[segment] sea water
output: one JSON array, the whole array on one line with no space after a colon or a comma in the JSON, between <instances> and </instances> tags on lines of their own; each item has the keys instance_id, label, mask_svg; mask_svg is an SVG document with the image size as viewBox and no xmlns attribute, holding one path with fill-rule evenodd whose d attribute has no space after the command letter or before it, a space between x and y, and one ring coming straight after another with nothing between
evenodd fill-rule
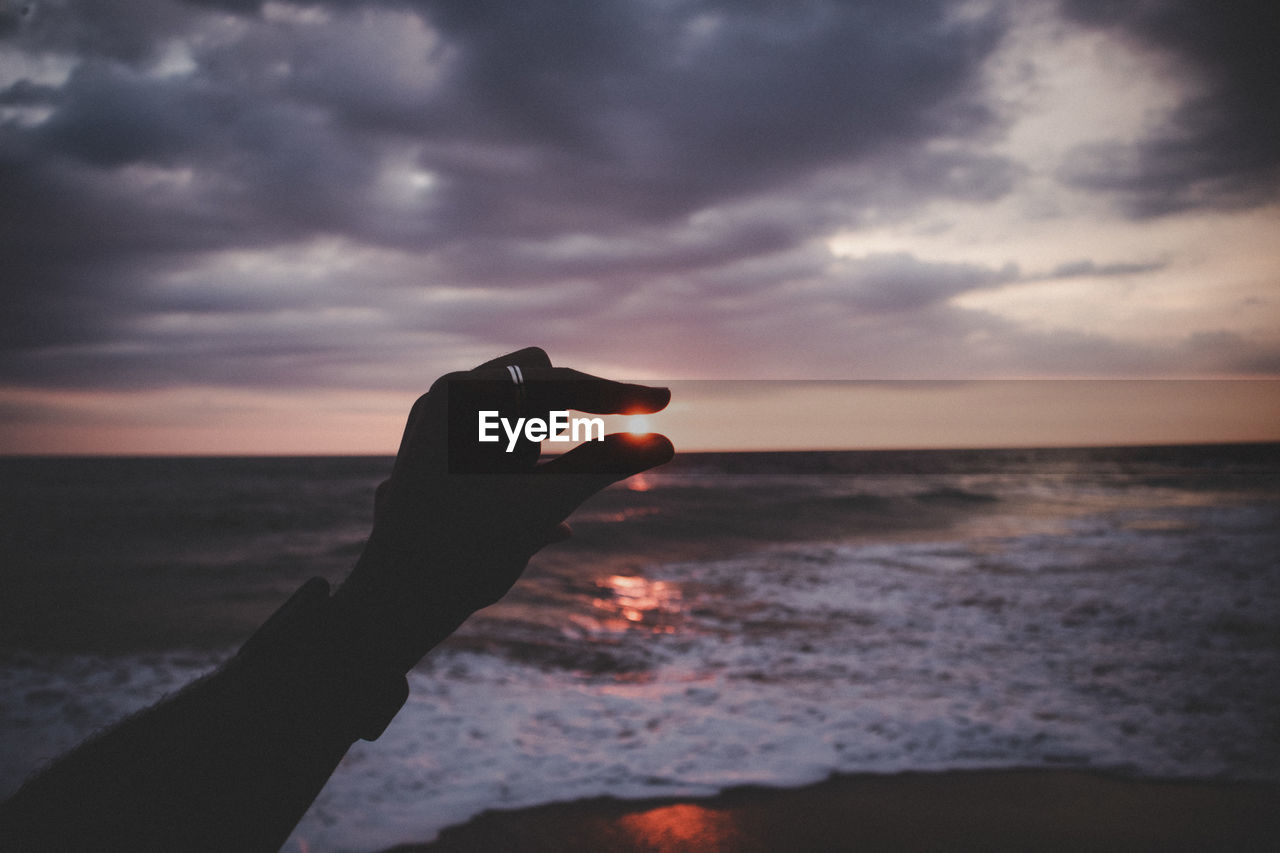
<instances>
[{"instance_id":1,"label":"sea water","mask_svg":"<svg viewBox=\"0 0 1280 853\"><path fill-rule=\"evenodd\" d=\"M380 741L356 743L292 838L288 850L369 850L424 839L481 811L606 794L628 797L704 794L739 784L797 785L836 773L1005 767L1091 768L1149 777L1280 781L1280 444L1152 448L687 455L596 496L574 516L575 538L538 556L508 599L476 616L410 674L412 697ZM0 459L4 596L0 608L0 796L13 791L26 774L89 734L217 666L307 576L341 580L368 533L373 488L389 469L389 459Z\"/></svg>"}]
</instances>

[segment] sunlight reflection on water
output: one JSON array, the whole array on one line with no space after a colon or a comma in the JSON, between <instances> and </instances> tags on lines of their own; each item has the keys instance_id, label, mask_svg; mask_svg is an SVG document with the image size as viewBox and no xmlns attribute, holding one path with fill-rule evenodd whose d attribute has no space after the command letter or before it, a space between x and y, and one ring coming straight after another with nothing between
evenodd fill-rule
<instances>
[{"instance_id":1,"label":"sunlight reflection on water","mask_svg":"<svg viewBox=\"0 0 1280 853\"><path fill-rule=\"evenodd\" d=\"M732 815L691 804L676 804L622 817L618 821L618 827L630 835L637 850L664 850L675 849L722 850L733 849L745 840Z\"/></svg>"},{"instance_id":2,"label":"sunlight reflection on water","mask_svg":"<svg viewBox=\"0 0 1280 853\"><path fill-rule=\"evenodd\" d=\"M596 582L601 594L592 600L592 606L610 617L603 620L606 629L625 630L632 628L644 628L656 633L675 633L683 615L683 597L679 586L671 581L650 580L640 576L612 575Z\"/></svg>"}]
</instances>

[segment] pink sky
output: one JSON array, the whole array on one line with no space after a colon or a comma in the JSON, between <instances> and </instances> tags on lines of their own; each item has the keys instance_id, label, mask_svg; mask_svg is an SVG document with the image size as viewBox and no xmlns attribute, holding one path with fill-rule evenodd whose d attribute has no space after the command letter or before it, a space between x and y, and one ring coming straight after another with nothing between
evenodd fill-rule
<instances>
[{"instance_id":1,"label":"pink sky","mask_svg":"<svg viewBox=\"0 0 1280 853\"><path fill-rule=\"evenodd\" d=\"M1071 0L744 4L592 4L190 3L0 5L0 453L390 453L409 403L437 376L536 343L560 363L606 376L752 380L1269 379L1280 377L1280 88L1280 50L1248 11L1188 0L1117 4ZM659 421L685 447L1039 444L1276 438L1273 387L1149 386L1077 400L1062 388L1029 402L1004 389L862 393L842 396L723 409L692 399ZM799 411L828 412L802 428L779 423Z\"/></svg>"},{"instance_id":2,"label":"pink sky","mask_svg":"<svg viewBox=\"0 0 1280 853\"><path fill-rule=\"evenodd\" d=\"M1038 381L908 382L674 381L670 408L648 418L649 429L666 433L682 451L986 447L1280 441L1280 380L1042 380ZM393 454L412 398L396 394L354 395L311 393L254 396L231 392L222 394L137 393L48 399L49 417L44 424L5 429L0 435L11 452L118 454ZM629 430L629 418L606 418L608 431Z\"/></svg>"}]
</instances>

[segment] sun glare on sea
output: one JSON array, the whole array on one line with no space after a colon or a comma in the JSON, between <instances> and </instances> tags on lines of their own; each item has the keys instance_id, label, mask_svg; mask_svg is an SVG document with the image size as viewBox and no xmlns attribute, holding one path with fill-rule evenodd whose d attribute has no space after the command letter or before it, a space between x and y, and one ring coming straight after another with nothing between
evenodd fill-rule
<instances>
[{"instance_id":1,"label":"sun glare on sea","mask_svg":"<svg viewBox=\"0 0 1280 853\"><path fill-rule=\"evenodd\" d=\"M646 630L656 633L676 633L683 611L682 595L679 586L671 582L649 579L639 576L613 575L595 582L601 593L592 601L592 606L608 617L603 624L610 630Z\"/></svg>"},{"instance_id":2,"label":"sun glare on sea","mask_svg":"<svg viewBox=\"0 0 1280 853\"><path fill-rule=\"evenodd\" d=\"M617 826L633 838L637 849L656 850L719 850L738 849L747 840L732 815L690 804L676 804L622 817L617 822Z\"/></svg>"}]
</instances>

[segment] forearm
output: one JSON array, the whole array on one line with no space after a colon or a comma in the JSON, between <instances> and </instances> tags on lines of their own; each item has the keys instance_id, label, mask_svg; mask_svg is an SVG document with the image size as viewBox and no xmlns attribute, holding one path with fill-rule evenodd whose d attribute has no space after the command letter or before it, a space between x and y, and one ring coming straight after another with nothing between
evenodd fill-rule
<instances>
[{"instance_id":1,"label":"forearm","mask_svg":"<svg viewBox=\"0 0 1280 853\"><path fill-rule=\"evenodd\" d=\"M134 850L276 850L283 843L355 739L377 736L405 699L404 671L353 658L341 647L361 629L349 623L345 608L334 608L323 582L311 581L223 668L161 703L96 736L37 776L0 808L0 849L49 850L129 849Z\"/></svg>"},{"instance_id":2,"label":"forearm","mask_svg":"<svg viewBox=\"0 0 1280 853\"><path fill-rule=\"evenodd\" d=\"M229 670L206 678L176 696L125 721L89 741L29 782L0 810L0 848L30 850L277 850L350 745L334 737L292 728L277 714L265 713L243 701L247 686L242 676Z\"/></svg>"},{"instance_id":3,"label":"forearm","mask_svg":"<svg viewBox=\"0 0 1280 853\"><path fill-rule=\"evenodd\" d=\"M469 464L453 469L454 451L467 451L468 429L450 431L450 417L465 427L480 410L521 410L528 414L571 409L595 413L654 412L667 405L669 390L605 381L567 368L554 368L544 352L532 347L485 363L472 371L444 376L413 406L391 477L376 493L374 530L350 578L331 598L323 581L308 582L221 671L83 745L32 781L0 809L0 849L275 850L285 840L355 738L377 738L408 696L404 673L473 612L502 598L537 550L568 535L564 521L581 502L616 480L670 460L674 450L663 436L628 438L618 435L586 443L538 467L539 444L526 438L514 454L477 445L461 455ZM451 381L469 392L460 405L449 397Z\"/></svg>"}]
</instances>

